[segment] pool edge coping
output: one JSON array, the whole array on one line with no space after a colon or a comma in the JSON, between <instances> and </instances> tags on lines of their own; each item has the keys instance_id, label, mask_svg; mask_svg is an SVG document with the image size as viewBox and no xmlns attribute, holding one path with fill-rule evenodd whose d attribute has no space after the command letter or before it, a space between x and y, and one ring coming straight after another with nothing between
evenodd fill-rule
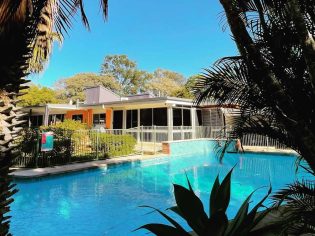
<instances>
[{"instance_id":1,"label":"pool edge coping","mask_svg":"<svg viewBox=\"0 0 315 236\"><path fill-rule=\"evenodd\" d=\"M24 170L16 170L11 173L10 172L10 176L15 179L30 179L43 177L48 176L58 175L67 173L78 172L84 170L107 167L109 165L121 164L126 163L152 159L163 157L167 157L169 155L161 154L157 154L155 155L142 155L126 156L109 159L103 160L97 160L89 162L79 163L74 163L66 165L57 166L41 168L35 168Z\"/></svg>"}]
</instances>

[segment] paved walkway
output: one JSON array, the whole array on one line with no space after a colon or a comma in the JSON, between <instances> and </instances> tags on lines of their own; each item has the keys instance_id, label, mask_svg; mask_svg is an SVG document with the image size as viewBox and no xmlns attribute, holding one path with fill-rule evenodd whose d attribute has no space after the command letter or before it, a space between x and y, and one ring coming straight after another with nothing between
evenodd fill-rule
<instances>
[{"instance_id":1,"label":"paved walkway","mask_svg":"<svg viewBox=\"0 0 315 236\"><path fill-rule=\"evenodd\" d=\"M164 155L158 154L160 155L138 155L122 157L119 157L111 159L96 161L87 162L81 163L77 163L59 166L49 167L43 168L39 168L24 170L18 169L11 173L11 175L15 178L20 179L24 179L41 177L50 175L54 175L84 170L94 168L101 168L111 164L118 164L142 160L151 159L164 156L166 155Z\"/></svg>"}]
</instances>

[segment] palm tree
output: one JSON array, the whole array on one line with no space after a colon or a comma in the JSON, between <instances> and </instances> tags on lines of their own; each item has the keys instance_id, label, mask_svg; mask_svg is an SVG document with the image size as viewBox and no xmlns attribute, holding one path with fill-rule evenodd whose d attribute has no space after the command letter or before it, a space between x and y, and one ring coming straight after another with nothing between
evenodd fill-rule
<instances>
[{"instance_id":1,"label":"palm tree","mask_svg":"<svg viewBox=\"0 0 315 236\"><path fill-rule=\"evenodd\" d=\"M55 35L63 35L71 25L71 21L77 10L79 10L81 14L83 22L88 29L90 27L84 11L82 0L24 0L18 1L4 0L0 2L0 111L0 215L0 235L5 235L9 234L9 218L8 213L10 209L9 205L13 200L12 195L17 191L11 183L11 179L9 175L9 169L13 160L19 156L17 140L20 131L24 122L22 113L16 106L21 89L25 89L26 77L30 71L37 71L43 68L43 64L49 57L51 50L52 41ZM107 0L101 0L101 4L105 18L107 15ZM40 67L34 68L30 68L30 63Z\"/></svg>"},{"instance_id":2,"label":"palm tree","mask_svg":"<svg viewBox=\"0 0 315 236\"><path fill-rule=\"evenodd\" d=\"M220 60L211 68L206 70L204 74L197 81L194 91L197 96L196 102L200 103L212 97L221 104L238 104L240 108L239 118L235 122L234 137L241 137L248 133L262 134L278 140L298 152L301 157L307 162L311 172L315 172L315 6L313 0L220 0L225 12L226 17L239 52L239 55L224 58ZM275 196L275 199L282 199L291 207L295 207L291 192L287 190L297 185L302 185L306 188L298 188L301 192L300 199L307 200L311 194L313 201L309 201L310 209L307 214L315 219L314 204L315 193L314 188L314 182L310 181L306 186L301 183L295 183ZM305 228L311 231L310 222L303 221L302 224L309 225Z\"/></svg>"}]
</instances>

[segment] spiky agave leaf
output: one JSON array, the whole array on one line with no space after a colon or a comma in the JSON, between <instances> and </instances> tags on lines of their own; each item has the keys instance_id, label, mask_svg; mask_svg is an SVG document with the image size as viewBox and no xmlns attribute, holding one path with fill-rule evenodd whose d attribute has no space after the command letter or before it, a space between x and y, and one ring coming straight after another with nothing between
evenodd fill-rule
<instances>
[{"instance_id":1,"label":"spiky agave leaf","mask_svg":"<svg viewBox=\"0 0 315 236\"><path fill-rule=\"evenodd\" d=\"M254 192L249 195L242 205L234 220L229 223L225 212L226 211L230 201L231 179L232 169L225 177L221 183L220 183L218 175L212 188L209 200L209 216L205 213L202 202L195 194L187 177L188 188L174 184L174 194L177 205L169 209L184 219L193 230L193 235L206 236L210 235L217 236L228 236L249 235L254 228L267 215L269 211L257 213L262 206L263 203L269 195L271 191L271 187L265 197L254 206L250 212L249 207L250 199ZM136 229L146 229L158 236L169 235L185 235L188 233L177 222L164 213L157 209L153 208L161 214L164 218L170 222L173 226L158 224L147 224Z\"/></svg>"}]
</instances>

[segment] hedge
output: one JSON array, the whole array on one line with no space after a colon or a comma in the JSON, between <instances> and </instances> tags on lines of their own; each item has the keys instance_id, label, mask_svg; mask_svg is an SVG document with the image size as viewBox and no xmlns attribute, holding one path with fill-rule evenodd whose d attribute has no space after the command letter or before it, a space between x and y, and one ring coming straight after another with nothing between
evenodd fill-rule
<instances>
[{"instance_id":1,"label":"hedge","mask_svg":"<svg viewBox=\"0 0 315 236\"><path fill-rule=\"evenodd\" d=\"M124 155L128 155L134 153L134 149L136 144L136 140L133 136L125 134L119 135L105 133L95 132L91 132L92 149L99 153L99 158L105 158L119 156Z\"/></svg>"}]
</instances>

